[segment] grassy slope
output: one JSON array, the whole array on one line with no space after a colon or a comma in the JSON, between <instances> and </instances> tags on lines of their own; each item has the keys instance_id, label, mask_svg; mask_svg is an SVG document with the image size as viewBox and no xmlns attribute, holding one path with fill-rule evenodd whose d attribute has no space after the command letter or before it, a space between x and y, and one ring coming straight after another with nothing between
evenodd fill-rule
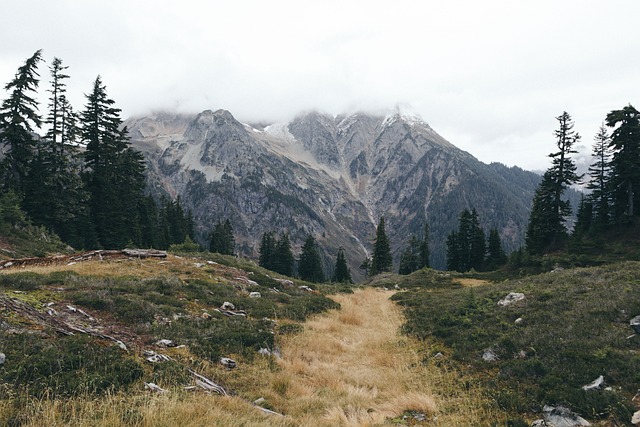
<instances>
[{"instance_id":1,"label":"grassy slope","mask_svg":"<svg viewBox=\"0 0 640 427\"><path fill-rule=\"evenodd\" d=\"M395 295L395 300L406 308L407 321L404 327L409 334L436 342L427 358L440 351L446 356L441 363L468 367L468 372L493 391L497 404L506 411L516 414L538 414L544 404L564 404L590 419L607 419L618 424L627 424L635 408L631 401L640 384L640 336L628 337L633 334L628 321L640 313L640 262L621 262L605 266L558 271L471 288L455 284L448 287L444 284L447 278L443 273L424 271L400 280L414 288ZM510 292L523 292L527 299L508 307L501 307L496 303ZM612 390L585 391L581 388L595 379L601 374ZM482 360L483 351L490 348L498 355L499 360L489 363Z\"/></svg>"},{"instance_id":2,"label":"grassy slope","mask_svg":"<svg viewBox=\"0 0 640 427\"><path fill-rule=\"evenodd\" d=\"M44 313L49 303L57 313L55 318L73 322L77 326L89 328L123 341L130 351L125 352L111 341L77 333L72 336L58 335L53 328L0 302L0 351L5 353L7 361L0 368L0 420L18 425L40 419L33 408L52 398L54 403L48 408L63 418L76 409L65 406L76 404L86 408L92 396L131 393L139 396L145 382L153 382L165 388L179 389L194 382L187 369L194 369L241 395L252 386L252 379L243 376L247 372L230 375L217 362L221 356L233 357L242 365L261 362L257 349L277 347L279 334L296 328L297 323L311 314L339 306L318 292L308 292L297 287L308 283L282 284L266 274L272 274L249 262L203 253L198 258L171 256L167 259L92 261L68 265L32 267L27 271L3 270L0 274L0 297L10 298ZM149 364L142 356L143 351L149 349L170 355L174 361L160 364ZM239 309L246 311L247 317L228 317L214 310L227 300ZM163 349L152 344L159 339L171 339L185 348ZM69 311L69 305L84 311L97 320ZM249 292L260 292L263 298L249 298Z\"/></svg>"}]
</instances>

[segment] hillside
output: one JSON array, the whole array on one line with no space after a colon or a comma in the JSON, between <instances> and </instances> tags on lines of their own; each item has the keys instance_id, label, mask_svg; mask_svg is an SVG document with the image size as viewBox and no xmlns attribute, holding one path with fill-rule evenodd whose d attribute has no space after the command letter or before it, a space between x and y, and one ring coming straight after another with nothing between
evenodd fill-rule
<instances>
[{"instance_id":1,"label":"hillside","mask_svg":"<svg viewBox=\"0 0 640 427\"><path fill-rule=\"evenodd\" d=\"M539 179L538 175L498 164L486 165L442 138L422 119L396 111L386 115L357 114L335 117L313 112L302 114L289 122L256 127L241 123L226 110L203 112L194 116L165 113L130 119L126 123L134 146L145 154L148 168L148 186L155 195L166 194L172 197L180 196L181 202L193 212L199 241L205 243L207 234L218 220L230 218L237 236L238 250L243 256L256 257L260 237L265 231L288 232L294 245L301 245L307 235L312 234L320 244L327 269L331 267L339 246L344 247L353 273L359 277L358 266L368 254L379 218L384 215L396 259L411 233L421 234L425 221L429 223L433 240L432 263L436 268L445 268L445 236L456 227L458 214L465 208L477 208L483 228L497 227L508 252L522 243L532 196Z\"/></svg>"}]
</instances>

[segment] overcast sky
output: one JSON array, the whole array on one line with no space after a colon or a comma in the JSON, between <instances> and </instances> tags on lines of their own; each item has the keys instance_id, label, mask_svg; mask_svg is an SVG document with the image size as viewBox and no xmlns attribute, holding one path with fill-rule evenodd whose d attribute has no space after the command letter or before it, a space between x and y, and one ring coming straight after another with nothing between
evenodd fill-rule
<instances>
[{"instance_id":1,"label":"overcast sky","mask_svg":"<svg viewBox=\"0 0 640 427\"><path fill-rule=\"evenodd\" d=\"M281 1L237 0L212 1L60 0L3 0L0 10L0 82L4 87L27 57L41 47L48 64L41 67L42 93L49 85L48 63L57 56L69 67L68 95L77 110L82 109L96 75L101 74L109 95L123 111L123 118L156 110L191 112L223 108L231 111L240 121L286 121L302 111L314 109L333 114L363 110L385 110L401 105L418 114L446 139L485 162L496 161L529 169L547 169L547 154L554 150L555 117L567 110L573 117L587 154L596 132L608 112L631 103L640 109L640 0L603 1L545 0L530 1L498 0Z\"/></svg>"}]
</instances>

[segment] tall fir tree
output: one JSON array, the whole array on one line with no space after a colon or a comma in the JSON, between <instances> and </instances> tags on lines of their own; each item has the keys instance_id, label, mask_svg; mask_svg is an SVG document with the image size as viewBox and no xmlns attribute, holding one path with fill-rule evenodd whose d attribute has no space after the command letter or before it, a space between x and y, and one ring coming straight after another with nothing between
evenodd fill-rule
<instances>
[{"instance_id":1,"label":"tall fir tree","mask_svg":"<svg viewBox=\"0 0 640 427\"><path fill-rule=\"evenodd\" d=\"M576 152L574 146L581 137L573 130L574 124L569 114L565 112L556 118L559 123L559 129L554 132L558 151L549 155L552 159L552 166L546 171L540 184L535 192L525 240L529 252L533 254L540 254L559 247L566 239L567 235L565 224L566 219L571 213L570 201L562 199L562 195L569 186L578 182L581 178L576 173L576 166L570 155Z\"/></svg>"},{"instance_id":2,"label":"tall fir tree","mask_svg":"<svg viewBox=\"0 0 640 427\"><path fill-rule=\"evenodd\" d=\"M420 241L412 234L405 249L402 251L399 263L399 268L398 273L402 275L406 275L418 270L419 269L420 255Z\"/></svg>"},{"instance_id":3,"label":"tall fir tree","mask_svg":"<svg viewBox=\"0 0 640 427\"><path fill-rule=\"evenodd\" d=\"M459 216L459 225L458 230L450 233L447 239L447 268L451 271L465 272L474 269L480 272L483 268L486 249L485 236L484 232L480 226L479 220L477 212L474 207L471 211L464 209Z\"/></svg>"},{"instance_id":4,"label":"tall fir tree","mask_svg":"<svg viewBox=\"0 0 640 427\"><path fill-rule=\"evenodd\" d=\"M66 90L65 80L70 77L65 73L66 68L58 57L54 59L50 67L51 78L50 82L48 112L45 121L50 127L42 142L38 144L30 169L31 173L26 179L24 207L33 221L53 231L65 242L77 248L83 248L95 244L93 238L87 205L89 196L80 177L78 151L69 138L76 134L75 126L65 114L66 104L65 94Z\"/></svg>"},{"instance_id":5,"label":"tall fir tree","mask_svg":"<svg viewBox=\"0 0 640 427\"><path fill-rule=\"evenodd\" d=\"M622 109L611 111L606 118L606 125L613 128L609 147L614 151L611 162L611 191L615 218L619 221L630 217L637 216L640 211L637 207L640 202L640 113L631 104Z\"/></svg>"},{"instance_id":6,"label":"tall fir tree","mask_svg":"<svg viewBox=\"0 0 640 427\"><path fill-rule=\"evenodd\" d=\"M275 249L274 270L276 272L286 276L292 276L293 274L294 256L292 251L289 237L287 233L282 233L279 239L277 240Z\"/></svg>"},{"instance_id":7,"label":"tall fir tree","mask_svg":"<svg viewBox=\"0 0 640 427\"><path fill-rule=\"evenodd\" d=\"M429 227L428 223L425 223L423 231L423 237L419 245L418 269L426 268L430 268L430 260L429 231Z\"/></svg>"},{"instance_id":8,"label":"tall fir tree","mask_svg":"<svg viewBox=\"0 0 640 427\"><path fill-rule=\"evenodd\" d=\"M3 101L0 107L0 145L9 148L0 166L0 178L5 189L12 189L20 193L24 191L25 179L29 172L29 167L34 155L36 142L33 135L34 130L41 127L41 117L38 111L37 90L39 83L38 64L42 61L41 50L38 50L20 66L13 80L3 87L9 94L8 98Z\"/></svg>"},{"instance_id":9,"label":"tall fir tree","mask_svg":"<svg viewBox=\"0 0 640 427\"><path fill-rule=\"evenodd\" d=\"M310 235L307 238L301 250L301 253L298 264L298 274L301 279L312 282L317 283L323 282L325 279L322 260L317 243L314 237Z\"/></svg>"},{"instance_id":10,"label":"tall fir tree","mask_svg":"<svg viewBox=\"0 0 640 427\"><path fill-rule=\"evenodd\" d=\"M210 239L209 250L212 252L228 255L234 255L235 247L235 241L232 224L228 218L224 222L218 221L210 235Z\"/></svg>"},{"instance_id":11,"label":"tall fir tree","mask_svg":"<svg viewBox=\"0 0 640 427\"><path fill-rule=\"evenodd\" d=\"M347 264L346 258L342 247L340 247L337 254L333 277L332 278L332 282L343 283L352 283L352 279L350 270Z\"/></svg>"},{"instance_id":12,"label":"tall fir tree","mask_svg":"<svg viewBox=\"0 0 640 427\"><path fill-rule=\"evenodd\" d=\"M492 228L489 233L487 244L487 257L485 262L485 266L486 270L491 271L495 270L507 263L508 257L503 249L501 239L498 231L496 228Z\"/></svg>"},{"instance_id":13,"label":"tall fir tree","mask_svg":"<svg viewBox=\"0 0 640 427\"><path fill-rule=\"evenodd\" d=\"M81 115L82 131L82 141L86 144L84 181L90 194L89 203L92 223L95 227L99 245L105 248L121 248L131 241L141 241L141 230L138 216L139 204L143 202L144 178L144 166L142 155L130 147L126 128L122 127L120 116L120 109L114 107L114 101L107 96L105 87L99 75L95 81L91 93L86 95L87 103Z\"/></svg>"},{"instance_id":14,"label":"tall fir tree","mask_svg":"<svg viewBox=\"0 0 640 427\"><path fill-rule=\"evenodd\" d=\"M389 241L385 229L385 221L383 216L379 222L376 232L376 236L373 249L373 252L369 269L369 274L372 276L384 272L390 271L392 266L392 258Z\"/></svg>"},{"instance_id":15,"label":"tall fir tree","mask_svg":"<svg viewBox=\"0 0 640 427\"><path fill-rule=\"evenodd\" d=\"M593 209L594 221L594 225L601 227L606 226L610 220L610 184L611 162L610 138L604 123L599 129L595 137L592 149L592 156L595 162L590 165L588 170L590 178L586 187L591 191L589 198Z\"/></svg>"},{"instance_id":16,"label":"tall fir tree","mask_svg":"<svg viewBox=\"0 0 640 427\"><path fill-rule=\"evenodd\" d=\"M267 232L263 233L261 241L259 248L259 265L264 268L274 271L275 260L276 254L276 240L272 231Z\"/></svg>"}]
</instances>

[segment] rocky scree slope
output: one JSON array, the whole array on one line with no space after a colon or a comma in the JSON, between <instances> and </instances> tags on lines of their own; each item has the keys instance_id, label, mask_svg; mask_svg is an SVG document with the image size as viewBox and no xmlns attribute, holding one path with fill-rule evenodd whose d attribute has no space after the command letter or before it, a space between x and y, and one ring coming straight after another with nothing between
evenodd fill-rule
<instances>
[{"instance_id":1,"label":"rocky scree slope","mask_svg":"<svg viewBox=\"0 0 640 427\"><path fill-rule=\"evenodd\" d=\"M431 232L432 266L445 267L446 235L457 226L457 216L462 209L476 207L483 227L497 227L508 250L522 244L531 200L540 177L533 173L495 163L488 166L445 140L420 118L395 112L385 115L357 114L334 117L316 112L301 114L290 122L263 126L242 124L226 110L208 111L195 115L159 113L126 121L134 146L145 154L148 166L148 185L153 193L181 197L181 202L193 212L199 241L204 244L207 234L218 220L229 218L233 223L239 255L257 257L260 237L266 231L288 232L294 245L299 247L308 234L315 236L321 247L327 268L331 268L338 247L344 247L353 272L359 276L358 266L369 253L379 218L384 215L396 262L403 246L411 234L421 235L423 224L428 221Z\"/></svg>"}]
</instances>

